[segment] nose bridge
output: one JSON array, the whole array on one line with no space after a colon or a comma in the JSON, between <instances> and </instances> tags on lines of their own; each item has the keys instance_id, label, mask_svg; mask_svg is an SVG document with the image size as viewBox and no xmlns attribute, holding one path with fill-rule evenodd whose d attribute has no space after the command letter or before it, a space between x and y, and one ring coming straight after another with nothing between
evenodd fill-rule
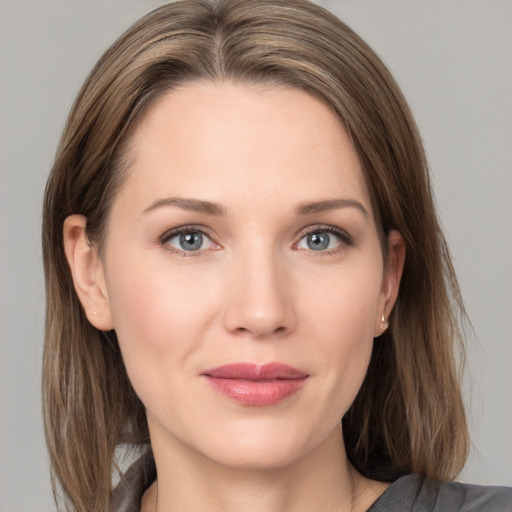
<instances>
[{"instance_id":1,"label":"nose bridge","mask_svg":"<svg viewBox=\"0 0 512 512\"><path fill-rule=\"evenodd\" d=\"M258 337L266 336L291 330L294 325L292 305L290 299L290 285L283 259L271 244L266 244L261 242L249 244L242 249L234 256L227 273L229 296L225 317L226 327L230 332L243 332Z\"/></svg>"}]
</instances>

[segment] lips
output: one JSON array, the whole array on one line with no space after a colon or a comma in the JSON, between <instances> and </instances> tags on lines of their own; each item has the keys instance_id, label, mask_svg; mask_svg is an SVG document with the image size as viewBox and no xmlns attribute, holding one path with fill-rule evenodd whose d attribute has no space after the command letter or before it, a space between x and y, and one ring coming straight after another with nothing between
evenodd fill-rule
<instances>
[{"instance_id":1,"label":"lips","mask_svg":"<svg viewBox=\"0 0 512 512\"><path fill-rule=\"evenodd\" d=\"M260 407L273 405L296 393L301 389L309 375L291 366L279 363L272 363L261 365L250 363L234 363L206 370L201 374L215 390L227 397L241 404Z\"/></svg>"}]
</instances>

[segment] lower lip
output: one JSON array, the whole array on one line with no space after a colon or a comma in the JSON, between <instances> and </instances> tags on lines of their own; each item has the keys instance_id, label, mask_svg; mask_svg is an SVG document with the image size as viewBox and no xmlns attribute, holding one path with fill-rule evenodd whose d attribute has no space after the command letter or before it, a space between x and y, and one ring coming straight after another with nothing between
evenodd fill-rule
<instances>
[{"instance_id":1,"label":"lower lip","mask_svg":"<svg viewBox=\"0 0 512 512\"><path fill-rule=\"evenodd\" d=\"M264 381L253 381L234 379L206 377L210 385L219 392L241 404L260 407L274 405L299 392L303 385L307 377L294 379L279 379Z\"/></svg>"}]
</instances>

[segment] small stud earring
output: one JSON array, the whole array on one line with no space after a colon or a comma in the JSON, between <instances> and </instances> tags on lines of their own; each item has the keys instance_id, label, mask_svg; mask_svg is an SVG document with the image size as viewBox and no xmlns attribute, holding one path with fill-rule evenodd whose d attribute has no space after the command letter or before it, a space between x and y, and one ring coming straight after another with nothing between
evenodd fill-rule
<instances>
[{"instance_id":1,"label":"small stud earring","mask_svg":"<svg viewBox=\"0 0 512 512\"><path fill-rule=\"evenodd\" d=\"M98 316L98 313L95 311L92 312L94 316Z\"/></svg>"},{"instance_id":2,"label":"small stud earring","mask_svg":"<svg viewBox=\"0 0 512 512\"><path fill-rule=\"evenodd\" d=\"M384 331L388 328L389 324L388 320L387 322L385 316L386 315L382 315L381 320L381 326Z\"/></svg>"}]
</instances>

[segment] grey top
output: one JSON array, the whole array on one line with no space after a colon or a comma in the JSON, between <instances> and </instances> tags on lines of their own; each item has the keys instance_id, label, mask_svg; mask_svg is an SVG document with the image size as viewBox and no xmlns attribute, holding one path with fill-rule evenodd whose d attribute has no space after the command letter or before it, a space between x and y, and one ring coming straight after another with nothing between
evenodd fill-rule
<instances>
[{"instance_id":1,"label":"grey top","mask_svg":"<svg viewBox=\"0 0 512 512\"><path fill-rule=\"evenodd\" d=\"M437 482L429 480L420 475L415 474L404 476L393 482L390 486L366 512L512 512L512 488L473 485L454 482ZM156 478L156 469L150 452L132 465L113 494L110 512L139 512L142 496L146 490Z\"/></svg>"},{"instance_id":2,"label":"grey top","mask_svg":"<svg viewBox=\"0 0 512 512\"><path fill-rule=\"evenodd\" d=\"M512 512L512 488L504 487L473 485L456 482L438 482L426 479L423 475L413 474L398 478L366 512L388 512L392 511L431 512Z\"/></svg>"}]
</instances>

